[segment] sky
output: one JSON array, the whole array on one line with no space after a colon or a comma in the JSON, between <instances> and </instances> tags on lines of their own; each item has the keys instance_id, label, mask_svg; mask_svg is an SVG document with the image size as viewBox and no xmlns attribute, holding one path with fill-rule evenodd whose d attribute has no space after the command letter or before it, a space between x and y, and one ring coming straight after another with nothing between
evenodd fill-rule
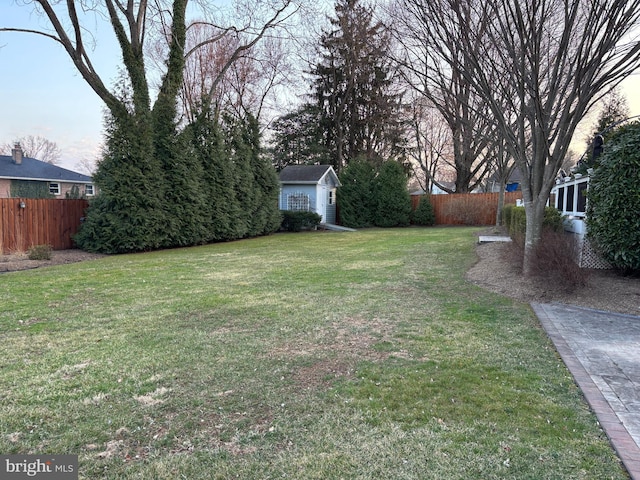
<instances>
[{"instance_id":1,"label":"sky","mask_svg":"<svg viewBox=\"0 0 640 480\"><path fill-rule=\"evenodd\" d=\"M103 102L78 73L69 57L60 44L42 36L24 33L0 32L0 63L2 74L0 78L0 145L11 143L18 138L29 136L41 136L57 144L61 153L59 166L78 171L80 161L97 159L102 140ZM109 86L116 77L121 58L116 42L107 24L93 23L94 35L99 38L92 56L95 68ZM25 27L36 28L40 25L46 25L45 20L31 14L31 6L18 6L11 2L1 0L0 5L0 27Z\"/></svg>"},{"instance_id":2,"label":"sky","mask_svg":"<svg viewBox=\"0 0 640 480\"><path fill-rule=\"evenodd\" d=\"M101 100L82 78L60 44L42 36L24 33L0 32L0 145L13 142L18 138L29 136L41 136L57 144L61 153L59 165L65 168L82 172L81 162L95 161L98 157L102 140L104 106ZM91 23L97 42L91 56L96 69L106 84L111 85L116 77L121 60L119 49L108 24L98 21ZM12 1L0 0L0 27L24 27L35 28L46 25L46 21L33 14L30 6L18 6ZM640 72L626 79L621 88L628 101L630 115L640 115ZM577 133L574 149L579 150L583 148L583 140L589 131L587 127ZM589 127L595 120L587 120Z\"/></svg>"}]
</instances>

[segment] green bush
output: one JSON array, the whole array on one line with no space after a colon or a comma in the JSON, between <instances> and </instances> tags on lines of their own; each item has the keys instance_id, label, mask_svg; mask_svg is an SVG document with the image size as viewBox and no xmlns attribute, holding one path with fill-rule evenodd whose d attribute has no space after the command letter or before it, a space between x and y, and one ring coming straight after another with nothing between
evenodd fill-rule
<instances>
[{"instance_id":1,"label":"green bush","mask_svg":"<svg viewBox=\"0 0 640 480\"><path fill-rule=\"evenodd\" d=\"M545 209L543 223L543 229L550 230L554 232L564 232L563 219L563 215L559 210L554 207L546 207Z\"/></svg>"},{"instance_id":2,"label":"green bush","mask_svg":"<svg viewBox=\"0 0 640 480\"><path fill-rule=\"evenodd\" d=\"M503 212L503 217L506 225L511 236L524 235L526 230L526 218L525 207L521 207L513 205L505 205ZM560 211L553 207L545 207L543 223L543 230L550 230L555 232L559 232L563 231L563 218Z\"/></svg>"},{"instance_id":3,"label":"green bush","mask_svg":"<svg viewBox=\"0 0 640 480\"><path fill-rule=\"evenodd\" d=\"M407 188L407 176L403 167L399 162L390 160L382 164L373 183L374 201L374 225L386 228L390 227L409 226L412 211L410 195Z\"/></svg>"},{"instance_id":4,"label":"green bush","mask_svg":"<svg viewBox=\"0 0 640 480\"><path fill-rule=\"evenodd\" d=\"M342 185L337 191L337 201L340 211L340 221L342 225L354 228L363 228L373 226L374 206L375 204L372 189L376 173L375 169L370 163L363 159L358 159L349 163L342 171L339 176L340 181Z\"/></svg>"},{"instance_id":5,"label":"green bush","mask_svg":"<svg viewBox=\"0 0 640 480\"><path fill-rule=\"evenodd\" d=\"M588 193L587 222L588 235L601 255L614 267L627 272L640 270L640 123L635 122L619 128L615 135L608 141L599 166L591 177Z\"/></svg>"},{"instance_id":6,"label":"green bush","mask_svg":"<svg viewBox=\"0 0 640 480\"><path fill-rule=\"evenodd\" d=\"M318 214L314 212L300 211L281 211L281 213L283 218L281 228L284 230L291 232L298 232L304 229L311 229L315 228L320 224L322 217Z\"/></svg>"},{"instance_id":7,"label":"green bush","mask_svg":"<svg viewBox=\"0 0 640 480\"><path fill-rule=\"evenodd\" d=\"M36 245L29 248L27 253L30 260L50 260L52 256L52 247L49 245Z\"/></svg>"},{"instance_id":8,"label":"green bush","mask_svg":"<svg viewBox=\"0 0 640 480\"><path fill-rule=\"evenodd\" d=\"M419 203L416 209L413 213L413 223L417 225L431 226L435 225L435 214L433 206L431 203L429 195L423 195L420 199Z\"/></svg>"},{"instance_id":9,"label":"green bush","mask_svg":"<svg viewBox=\"0 0 640 480\"><path fill-rule=\"evenodd\" d=\"M503 225L507 228L508 231L510 231L510 226L511 222L512 210L517 206L514 204L506 204L503 206L502 215L502 221Z\"/></svg>"},{"instance_id":10,"label":"green bush","mask_svg":"<svg viewBox=\"0 0 640 480\"><path fill-rule=\"evenodd\" d=\"M526 216L524 207L514 206L508 210L508 219L507 224L509 233L512 237L516 235L521 235L525 233L526 227Z\"/></svg>"}]
</instances>

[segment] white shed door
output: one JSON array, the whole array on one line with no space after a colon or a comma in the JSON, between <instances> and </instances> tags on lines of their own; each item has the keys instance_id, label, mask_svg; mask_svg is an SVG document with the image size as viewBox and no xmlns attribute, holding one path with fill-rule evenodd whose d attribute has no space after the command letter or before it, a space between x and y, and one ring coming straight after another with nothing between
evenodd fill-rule
<instances>
[{"instance_id":1,"label":"white shed door","mask_svg":"<svg viewBox=\"0 0 640 480\"><path fill-rule=\"evenodd\" d=\"M326 222L326 212L328 197L328 190L326 185L321 185L321 186L318 192L317 205L316 209L316 213L320 214L322 218L321 222Z\"/></svg>"}]
</instances>

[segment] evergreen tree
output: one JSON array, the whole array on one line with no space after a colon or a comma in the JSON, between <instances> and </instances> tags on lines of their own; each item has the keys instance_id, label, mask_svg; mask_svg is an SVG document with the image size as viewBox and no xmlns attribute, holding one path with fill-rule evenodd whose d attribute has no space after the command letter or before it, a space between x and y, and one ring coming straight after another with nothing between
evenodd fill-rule
<instances>
[{"instance_id":1,"label":"evergreen tree","mask_svg":"<svg viewBox=\"0 0 640 480\"><path fill-rule=\"evenodd\" d=\"M91 202L86 219L75 239L79 248L92 252L119 253L156 249L166 244L166 237L164 227L167 218L163 208L163 199L165 191L164 176L161 164L154 154L153 137L147 116L124 115L117 120L109 116L106 121L105 148L94 179L100 190L100 194Z\"/></svg>"},{"instance_id":2,"label":"evergreen tree","mask_svg":"<svg viewBox=\"0 0 640 480\"><path fill-rule=\"evenodd\" d=\"M337 191L337 201L340 211L340 217L341 223L345 226L353 228L363 228L373 225L374 205L373 191L372 191L376 172L372 164L361 158L352 162L339 174L339 178L342 185Z\"/></svg>"},{"instance_id":3,"label":"evergreen tree","mask_svg":"<svg viewBox=\"0 0 640 480\"><path fill-rule=\"evenodd\" d=\"M591 136L588 140L587 155L578 163L576 171L579 173L585 174L589 168L597 168L600 163L599 157L601 154L605 143L615 136L616 130L615 126L623 122L629 116L629 108L625 97L618 90L613 89L606 97L596 122L593 127L593 132Z\"/></svg>"},{"instance_id":4,"label":"evergreen tree","mask_svg":"<svg viewBox=\"0 0 640 480\"><path fill-rule=\"evenodd\" d=\"M323 146L330 154L330 163L338 173L351 160L361 156L377 164L381 159L401 154L403 145L402 126L400 119L401 102L399 94L393 91L393 79L389 62L390 35L382 23L375 21L373 9L360 4L360 0L338 0L335 7L336 17L330 19L333 30L324 33L321 40L321 60L311 73L315 76L314 89L315 102L320 112L320 127L323 133Z\"/></svg>"},{"instance_id":5,"label":"evergreen tree","mask_svg":"<svg viewBox=\"0 0 640 480\"><path fill-rule=\"evenodd\" d=\"M277 230L280 226L282 219L278 206L279 192L279 180L275 170L261 154L259 125L255 117L249 115L243 124L244 142L249 148L249 157L253 179L253 208L248 234L250 236L269 234Z\"/></svg>"},{"instance_id":6,"label":"evergreen tree","mask_svg":"<svg viewBox=\"0 0 640 480\"><path fill-rule=\"evenodd\" d=\"M276 119L271 127L274 134L272 151L273 163L278 172L288 165L299 165L330 164L330 158L327 150L323 143L323 134L320 125L320 112L317 106L305 103L296 110Z\"/></svg>"},{"instance_id":7,"label":"evergreen tree","mask_svg":"<svg viewBox=\"0 0 640 480\"><path fill-rule=\"evenodd\" d=\"M374 212L374 225L381 227L387 227L406 226L410 224L411 210L411 199L407 187L407 176L403 167L399 162L393 161L388 161L381 165L379 172L373 183Z\"/></svg>"},{"instance_id":8,"label":"evergreen tree","mask_svg":"<svg viewBox=\"0 0 640 480\"><path fill-rule=\"evenodd\" d=\"M612 266L628 273L640 271L640 199L640 122L636 121L618 128L609 140L600 165L595 171L591 179L589 186L586 222L589 237L602 255Z\"/></svg>"},{"instance_id":9,"label":"evergreen tree","mask_svg":"<svg viewBox=\"0 0 640 480\"><path fill-rule=\"evenodd\" d=\"M190 126L195 152L202 166L202 182L203 194L206 200L206 213L204 222L207 235L207 241L225 241L241 238L247 229L239 224L238 219L241 213L241 206L235 190L235 169L231 159L225 148L225 144L220 127L210 114L203 114Z\"/></svg>"},{"instance_id":10,"label":"evergreen tree","mask_svg":"<svg viewBox=\"0 0 640 480\"><path fill-rule=\"evenodd\" d=\"M430 195L428 194L422 196L416 209L413 215L413 221L416 225L431 226L435 225L436 218L433 206L430 200Z\"/></svg>"}]
</instances>

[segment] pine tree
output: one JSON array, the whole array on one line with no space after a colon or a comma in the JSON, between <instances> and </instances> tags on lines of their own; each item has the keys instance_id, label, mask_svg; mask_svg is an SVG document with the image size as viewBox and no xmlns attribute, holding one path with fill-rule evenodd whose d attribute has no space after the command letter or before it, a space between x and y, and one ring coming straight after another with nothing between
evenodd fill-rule
<instances>
[{"instance_id":1,"label":"pine tree","mask_svg":"<svg viewBox=\"0 0 640 480\"><path fill-rule=\"evenodd\" d=\"M315 101L321 113L319 124L323 132L323 144L331 156L331 164L339 174L341 168L357 157L362 156L371 162L378 163L383 159L402 153L403 139L400 118L401 102L400 95L393 91L393 81L389 60L390 36L383 23L375 21L373 9L360 4L360 0L338 0L335 7L335 18L330 19L333 30L324 33L321 40L322 59L312 72L315 77L314 90Z\"/></svg>"}]
</instances>

